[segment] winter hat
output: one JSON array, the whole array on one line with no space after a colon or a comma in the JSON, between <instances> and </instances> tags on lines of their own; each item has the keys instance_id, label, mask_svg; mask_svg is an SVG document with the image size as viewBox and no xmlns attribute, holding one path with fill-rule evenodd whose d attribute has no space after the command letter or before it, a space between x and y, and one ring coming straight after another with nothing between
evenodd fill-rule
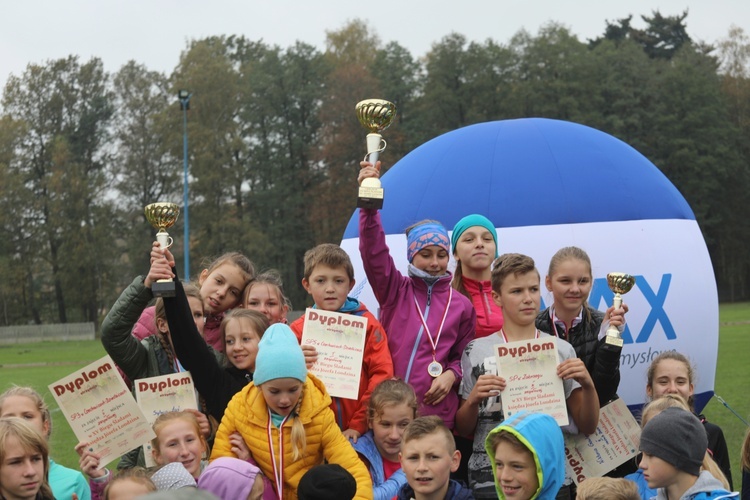
<instances>
[{"instance_id":1,"label":"winter hat","mask_svg":"<svg viewBox=\"0 0 750 500\"><path fill-rule=\"evenodd\" d=\"M254 484L260 470L257 466L240 459L229 457L221 457L211 462L202 473L198 481L198 488L211 492L222 500L247 499Z\"/></svg>"},{"instance_id":2,"label":"winter hat","mask_svg":"<svg viewBox=\"0 0 750 500\"><path fill-rule=\"evenodd\" d=\"M253 382L258 386L268 381L280 378L293 378L305 383L307 375L307 369L303 353L296 337L288 325L277 323L267 329L258 345L258 350L253 377Z\"/></svg>"},{"instance_id":3,"label":"winter hat","mask_svg":"<svg viewBox=\"0 0 750 500\"><path fill-rule=\"evenodd\" d=\"M299 500L328 500L332 498L348 500L353 499L356 494L357 488L357 484L352 474L337 464L324 464L313 467L304 474L298 485L298 496Z\"/></svg>"},{"instance_id":4,"label":"winter hat","mask_svg":"<svg viewBox=\"0 0 750 500\"><path fill-rule=\"evenodd\" d=\"M192 475L186 470L182 463L178 462L173 462L160 467L150 478L158 490L170 490L188 487L196 487L196 482Z\"/></svg>"},{"instance_id":5,"label":"winter hat","mask_svg":"<svg viewBox=\"0 0 750 500\"><path fill-rule=\"evenodd\" d=\"M705 428L697 417L690 412L676 407L669 407L649 420L643 429L640 441L640 450L663 460L680 470L695 476L700 475L701 466L707 450L708 443Z\"/></svg>"},{"instance_id":6,"label":"winter hat","mask_svg":"<svg viewBox=\"0 0 750 500\"><path fill-rule=\"evenodd\" d=\"M496 229L491 221L483 215L477 214L472 214L463 218L457 222L453 229L451 237L451 245L455 254L456 245L461 235L470 227L479 226L483 227L491 233L495 244L495 253L494 258L499 257L498 248L498 239Z\"/></svg>"},{"instance_id":7,"label":"winter hat","mask_svg":"<svg viewBox=\"0 0 750 500\"><path fill-rule=\"evenodd\" d=\"M436 245L446 250L446 252L450 252L450 241L447 231L443 225L435 222L426 222L412 228L407 236L407 256L408 262L412 262L414 255L424 248L429 246Z\"/></svg>"}]
</instances>

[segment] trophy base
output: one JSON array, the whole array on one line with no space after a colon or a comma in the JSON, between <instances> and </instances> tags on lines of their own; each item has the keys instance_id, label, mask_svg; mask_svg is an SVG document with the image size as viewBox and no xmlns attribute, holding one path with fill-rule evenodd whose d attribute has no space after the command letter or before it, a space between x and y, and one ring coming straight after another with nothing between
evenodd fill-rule
<instances>
[{"instance_id":1,"label":"trophy base","mask_svg":"<svg viewBox=\"0 0 750 500\"><path fill-rule=\"evenodd\" d=\"M616 347L622 347L624 343L623 339L620 337L608 335L606 335L605 342L608 345Z\"/></svg>"},{"instance_id":2,"label":"trophy base","mask_svg":"<svg viewBox=\"0 0 750 500\"><path fill-rule=\"evenodd\" d=\"M173 280L158 280L152 284L152 294L156 297L174 297L176 293L175 288L175 284Z\"/></svg>"},{"instance_id":3,"label":"trophy base","mask_svg":"<svg viewBox=\"0 0 750 500\"><path fill-rule=\"evenodd\" d=\"M383 188L379 187L370 187L362 186L359 188L357 205L358 208L373 209L382 209L383 204L384 192Z\"/></svg>"}]
</instances>

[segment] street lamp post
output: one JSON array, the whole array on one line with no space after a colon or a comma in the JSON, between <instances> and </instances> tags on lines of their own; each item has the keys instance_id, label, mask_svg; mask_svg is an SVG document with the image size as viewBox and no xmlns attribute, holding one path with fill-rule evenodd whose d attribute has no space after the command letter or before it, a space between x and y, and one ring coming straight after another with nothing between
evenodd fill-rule
<instances>
[{"instance_id":1,"label":"street lamp post","mask_svg":"<svg viewBox=\"0 0 750 500\"><path fill-rule=\"evenodd\" d=\"M189 212L188 189L188 145L187 122L187 112L189 109L189 103L192 95L188 90L180 89L178 92L178 97L180 104L180 108L183 112L183 148L184 170L183 193L184 205L183 209L184 217L184 279L190 279L189 238Z\"/></svg>"}]
</instances>

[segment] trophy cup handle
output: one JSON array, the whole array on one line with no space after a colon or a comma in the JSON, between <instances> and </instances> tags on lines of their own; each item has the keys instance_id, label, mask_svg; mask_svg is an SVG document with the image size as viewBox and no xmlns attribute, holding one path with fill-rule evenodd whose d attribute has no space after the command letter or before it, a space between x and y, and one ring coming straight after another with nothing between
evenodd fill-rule
<instances>
[{"instance_id":1,"label":"trophy cup handle","mask_svg":"<svg viewBox=\"0 0 750 500\"><path fill-rule=\"evenodd\" d=\"M174 241L172 237L168 233L163 231L159 231L156 236L157 241L159 242L162 249L166 249L172 246Z\"/></svg>"}]
</instances>

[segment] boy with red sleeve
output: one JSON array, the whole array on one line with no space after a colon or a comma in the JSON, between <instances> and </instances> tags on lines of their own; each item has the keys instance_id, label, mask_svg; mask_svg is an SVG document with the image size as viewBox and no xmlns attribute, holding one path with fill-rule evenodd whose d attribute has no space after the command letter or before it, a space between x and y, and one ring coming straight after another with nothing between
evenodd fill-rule
<instances>
[{"instance_id":1,"label":"boy with red sleeve","mask_svg":"<svg viewBox=\"0 0 750 500\"><path fill-rule=\"evenodd\" d=\"M335 414L337 422L347 438L356 442L357 438L368 430L366 409L373 389L382 381L393 377L393 364L385 331L377 319L358 300L347 296L355 285L353 265L347 253L336 244L321 244L306 252L304 259L304 276L302 283L315 302L314 308L324 310L357 315L367 320L367 325L358 400L333 397L331 407ZM302 346L308 368L317 360L317 352L313 346ZM303 315L289 326L301 342L305 319Z\"/></svg>"}]
</instances>

